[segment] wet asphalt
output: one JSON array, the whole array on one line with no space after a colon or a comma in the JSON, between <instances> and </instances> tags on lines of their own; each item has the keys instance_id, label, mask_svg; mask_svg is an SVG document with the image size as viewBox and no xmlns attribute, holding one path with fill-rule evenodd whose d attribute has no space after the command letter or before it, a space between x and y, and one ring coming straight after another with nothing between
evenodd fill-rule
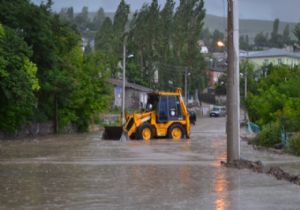
<instances>
[{"instance_id":1,"label":"wet asphalt","mask_svg":"<svg viewBox=\"0 0 300 210\"><path fill-rule=\"evenodd\" d=\"M0 141L0 209L73 209L85 209L89 210L98 209L108 210L127 209L159 209L166 210L170 209L231 210L267 210L283 210L300 209L300 186L294 185L286 181L278 180L265 174L258 174L246 169L240 170L222 167L219 161L226 160L226 147L225 118L200 118L192 129L191 139L187 140L175 141L164 139L157 139L149 141L133 141L123 142L101 140L101 133L51 136L12 141ZM292 156L273 153L266 151L255 150L245 142L241 141L241 157L250 160L260 160L266 165L279 166L295 174L300 174L300 158Z\"/></svg>"}]
</instances>

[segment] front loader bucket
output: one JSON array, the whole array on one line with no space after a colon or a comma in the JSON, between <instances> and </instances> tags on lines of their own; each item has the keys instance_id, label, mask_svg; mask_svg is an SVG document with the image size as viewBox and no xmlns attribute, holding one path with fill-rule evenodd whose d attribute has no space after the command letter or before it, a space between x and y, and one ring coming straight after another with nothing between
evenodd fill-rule
<instances>
[{"instance_id":1,"label":"front loader bucket","mask_svg":"<svg viewBox=\"0 0 300 210\"><path fill-rule=\"evenodd\" d=\"M123 133L123 127L121 126L106 126L105 125L103 134L102 139L105 140L120 140Z\"/></svg>"}]
</instances>

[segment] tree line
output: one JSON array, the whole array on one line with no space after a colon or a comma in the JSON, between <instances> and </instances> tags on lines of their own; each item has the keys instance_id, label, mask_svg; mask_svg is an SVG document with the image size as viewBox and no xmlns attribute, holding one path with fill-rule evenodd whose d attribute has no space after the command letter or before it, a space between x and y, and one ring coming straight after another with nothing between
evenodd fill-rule
<instances>
[{"instance_id":1,"label":"tree line","mask_svg":"<svg viewBox=\"0 0 300 210\"><path fill-rule=\"evenodd\" d=\"M52 1L50 0L38 6L33 4L28 0L18 0L10 1L0 0L0 120L0 131L13 133L23 125L34 122L45 122L52 121L57 132L61 131L65 126L71 123L77 125L80 130L86 130L91 119L96 114L108 108L111 91L107 84L107 80L111 74L110 60L107 55L99 52L92 54L83 54L81 48L81 37L78 31L68 22L61 19L58 15L51 12Z\"/></svg>"},{"instance_id":2,"label":"tree line","mask_svg":"<svg viewBox=\"0 0 300 210\"><path fill-rule=\"evenodd\" d=\"M99 51L110 56L113 61L117 62L122 60L122 50L124 42L126 40L127 54L134 55L127 61L127 79L131 82L146 86L155 89L168 90L178 86L182 88L184 77L185 68L193 78L189 80L189 87L191 92L202 89L206 86L204 57L200 54L200 49L198 43L203 25L203 20L205 15L204 4L203 0L181 0L176 8L174 0L167 0L163 6L159 6L158 1L154 0L148 4L144 4L137 12L132 13L128 4L123 0L121 0L113 18L106 16L105 11L101 8L96 12L93 18L88 17L89 12L87 7L83 7L81 12L75 16L72 8L63 9L60 14L64 19L68 19L76 25L82 33L95 38L95 51ZM112 77L118 78L121 74L121 68L114 68L112 71ZM90 51L89 45L87 50Z\"/></svg>"},{"instance_id":3,"label":"tree line","mask_svg":"<svg viewBox=\"0 0 300 210\"><path fill-rule=\"evenodd\" d=\"M257 123L261 127L261 131L254 141L255 144L272 147L285 147L286 150L296 155L300 155L300 138L299 134L300 118L300 111L299 107L300 101L299 87L300 79L300 66L293 66L281 65L275 66L271 64L266 66L263 66L261 70L254 71L254 66L247 61L241 63L241 71L247 78L248 95L247 98L242 98L248 111L250 121ZM300 23L296 25L294 32L296 39L293 44L300 45ZM240 88L243 96L244 79L242 79Z\"/></svg>"},{"instance_id":4,"label":"tree line","mask_svg":"<svg viewBox=\"0 0 300 210\"><path fill-rule=\"evenodd\" d=\"M282 65L276 66L269 65L265 67L259 79L257 74L252 69L249 73L250 83L250 87L247 98L245 102L249 115L250 120L261 126L261 131L255 140L255 143L260 145L273 147L273 146L282 144L286 139L289 143L285 145L287 150L300 156L300 139L299 135L300 117L300 96L299 92L300 72L299 66L291 67Z\"/></svg>"},{"instance_id":5,"label":"tree line","mask_svg":"<svg viewBox=\"0 0 300 210\"><path fill-rule=\"evenodd\" d=\"M198 44L199 36L203 26L203 20L205 13L203 0L182 0L176 8L174 0L167 0L164 6L160 7L157 0L153 0L150 4L145 4L130 17L131 12L128 4L123 0L121 1L113 18L106 16L103 9L99 9L92 19L89 15L88 8L84 7L79 14L75 14L73 8L64 8L60 13L55 13L51 10L52 0L48 0L40 5L35 5L29 0L20 0L10 1L0 0L0 132L16 132L21 126L35 122L53 122L56 132L62 131L66 125L73 124L77 125L80 130L87 130L89 123L98 113L106 110L111 103L112 95L112 89L108 82L110 77L119 78L121 74L122 49L126 40L127 54L133 54L132 58L128 60L126 67L128 72L127 77L129 81L155 89L168 90L178 87L183 87L184 72L188 71L190 76L189 81L190 92L197 91L205 87L205 63ZM95 37L95 46L93 51L89 43L82 52L82 37Z\"/></svg>"}]
</instances>

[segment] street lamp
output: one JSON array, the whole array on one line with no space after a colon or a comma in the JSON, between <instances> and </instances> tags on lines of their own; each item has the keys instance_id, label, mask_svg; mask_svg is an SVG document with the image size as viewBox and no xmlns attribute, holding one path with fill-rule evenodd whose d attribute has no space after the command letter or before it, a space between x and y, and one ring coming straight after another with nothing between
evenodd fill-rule
<instances>
[{"instance_id":1,"label":"street lamp","mask_svg":"<svg viewBox=\"0 0 300 210\"><path fill-rule=\"evenodd\" d=\"M220 48L224 48L225 46L225 45L222 41L218 41L217 44L218 47Z\"/></svg>"},{"instance_id":2,"label":"street lamp","mask_svg":"<svg viewBox=\"0 0 300 210\"><path fill-rule=\"evenodd\" d=\"M125 98L126 92L125 94L126 80L126 47L128 35L127 33L124 34L123 45L123 60L122 71L123 69L122 74L122 112L121 116L122 120L122 125L125 124Z\"/></svg>"},{"instance_id":3,"label":"street lamp","mask_svg":"<svg viewBox=\"0 0 300 210\"><path fill-rule=\"evenodd\" d=\"M130 55L126 56L126 48L128 36L128 32L126 32L124 33L123 46L123 56L122 73L122 111L121 115L122 121L122 125L126 123L125 115L126 95L126 58L132 58L135 56L132 54L128 54Z\"/></svg>"},{"instance_id":4,"label":"street lamp","mask_svg":"<svg viewBox=\"0 0 300 210\"><path fill-rule=\"evenodd\" d=\"M192 75L190 74L192 73L188 72L188 68L185 68L185 89L184 87L185 91L184 96L185 98L185 102L187 106L188 103L188 76Z\"/></svg>"}]
</instances>

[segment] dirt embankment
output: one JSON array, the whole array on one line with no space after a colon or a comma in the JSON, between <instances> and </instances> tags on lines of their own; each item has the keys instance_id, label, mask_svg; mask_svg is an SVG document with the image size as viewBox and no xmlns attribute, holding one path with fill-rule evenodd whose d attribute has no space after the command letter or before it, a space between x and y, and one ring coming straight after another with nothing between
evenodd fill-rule
<instances>
[{"instance_id":1,"label":"dirt embankment","mask_svg":"<svg viewBox=\"0 0 300 210\"><path fill-rule=\"evenodd\" d=\"M298 176L293 175L286 172L279 167L267 167L263 165L261 161L252 161L240 159L241 160L236 160L230 163L229 163L222 161L221 160L221 165L227 167L231 168L244 169L249 169L257 173L263 173L274 177L279 180L285 180L289 182L300 186L300 177Z\"/></svg>"}]
</instances>

